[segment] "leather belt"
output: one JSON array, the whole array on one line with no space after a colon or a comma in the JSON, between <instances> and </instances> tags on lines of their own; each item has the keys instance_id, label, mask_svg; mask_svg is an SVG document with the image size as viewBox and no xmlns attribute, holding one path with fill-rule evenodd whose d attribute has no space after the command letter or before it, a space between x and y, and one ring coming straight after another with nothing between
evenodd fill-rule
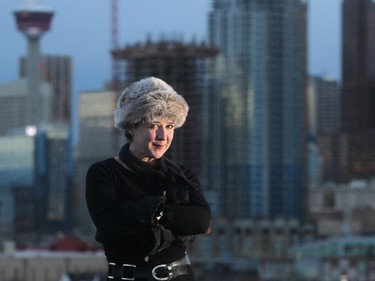
<instances>
[{"instance_id":1,"label":"leather belt","mask_svg":"<svg viewBox=\"0 0 375 281\"><path fill-rule=\"evenodd\" d=\"M189 274L192 272L191 265L188 255L183 256L185 257L168 264L161 264L154 267L138 267L132 264L122 264L110 262L108 269L108 279L127 280L135 280L135 278L152 278L159 281L167 281L181 275Z\"/></svg>"}]
</instances>

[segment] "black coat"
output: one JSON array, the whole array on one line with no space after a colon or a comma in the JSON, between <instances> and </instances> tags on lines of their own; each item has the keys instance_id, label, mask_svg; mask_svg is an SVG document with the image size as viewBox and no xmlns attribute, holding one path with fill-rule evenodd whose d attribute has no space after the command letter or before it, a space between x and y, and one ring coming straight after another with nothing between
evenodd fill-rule
<instances>
[{"instance_id":1,"label":"black coat","mask_svg":"<svg viewBox=\"0 0 375 281\"><path fill-rule=\"evenodd\" d=\"M181 171L188 180L195 183L196 188L188 190L188 201L183 203L170 202L167 198L169 194L163 194L162 184L147 176L136 173L127 169L113 158L110 158L93 164L88 170L86 180L86 199L89 211L97 230L96 240L102 242L108 262L134 263L139 266L151 266L163 263L168 263L180 258L185 254L186 248L185 244L188 237L206 232L209 226L210 210L196 177L189 169L181 167ZM154 220L154 214L162 204L164 215L160 223ZM175 186L169 186L167 193L174 192Z\"/></svg>"}]
</instances>

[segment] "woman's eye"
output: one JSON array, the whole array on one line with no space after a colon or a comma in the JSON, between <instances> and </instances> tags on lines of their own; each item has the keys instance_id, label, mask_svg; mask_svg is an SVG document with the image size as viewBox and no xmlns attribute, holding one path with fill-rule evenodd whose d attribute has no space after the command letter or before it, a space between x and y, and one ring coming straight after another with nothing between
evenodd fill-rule
<instances>
[{"instance_id":1,"label":"woman's eye","mask_svg":"<svg viewBox=\"0 0 375 281\"><path fill-rule=\"evenodd\" d=\"M174 125L170 124L171 125L167 125L168 130L169 129L173 129L174 127Z\"/></svg>"}]
</instances>

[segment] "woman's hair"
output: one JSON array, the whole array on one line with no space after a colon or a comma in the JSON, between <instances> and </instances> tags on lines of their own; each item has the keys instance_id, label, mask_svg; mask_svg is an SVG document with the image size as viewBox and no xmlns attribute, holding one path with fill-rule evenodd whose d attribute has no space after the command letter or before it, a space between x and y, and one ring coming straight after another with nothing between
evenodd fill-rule
<instances>
[{"instance_id":1,"label":"woman's hair","mask_svg":"<svg viewBox=\"0 0 375 281\"><path fill-rule=\"evenodd\" d=\"M114 123L115 127L124 130L126 137L131 138L127 132L128 127L129 128L135 127L141 123L151 123L156 120L165 119L172 121L176 128L181 127L184 123L188 113L189 107L184 98L180 95L169 85L161 79L153 77L148 77L133 83L123 90L117 102L116 108L114 111Z\"/></svg>"}]
</instances>

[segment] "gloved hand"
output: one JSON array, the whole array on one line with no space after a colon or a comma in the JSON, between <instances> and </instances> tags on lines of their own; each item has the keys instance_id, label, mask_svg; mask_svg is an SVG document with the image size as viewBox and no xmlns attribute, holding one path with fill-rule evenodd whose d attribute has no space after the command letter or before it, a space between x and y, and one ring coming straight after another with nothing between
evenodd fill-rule
<instances>
[{"instance_id":1,"label":"gloved hand","mask_svg":"<svg viewBox=\"0 0 375 281\"><path fill-rule=\"evenodd\" d=\"M134 201L132 200L126 200L121 202L121 214L126 217L129 216L133 218L140 224L148 226L157 226L161 217L163 216L163 211L166 201L166 197L162 196L144 196Z\"/></svg>"},{"instance_id":2,"label":"gloved hand","mask_svg":"<svg viewBox=\"0 0 375 281\"><path fill-rule=\"evenodd\" d=\"M139 253L144 261L148 261L149 257L165 249L170 246L170 245L174 240L174 238L171 231L161 226L154 227L148 228L143 227L138 229L139 247Z\"/></svg>"}]
</instances>

